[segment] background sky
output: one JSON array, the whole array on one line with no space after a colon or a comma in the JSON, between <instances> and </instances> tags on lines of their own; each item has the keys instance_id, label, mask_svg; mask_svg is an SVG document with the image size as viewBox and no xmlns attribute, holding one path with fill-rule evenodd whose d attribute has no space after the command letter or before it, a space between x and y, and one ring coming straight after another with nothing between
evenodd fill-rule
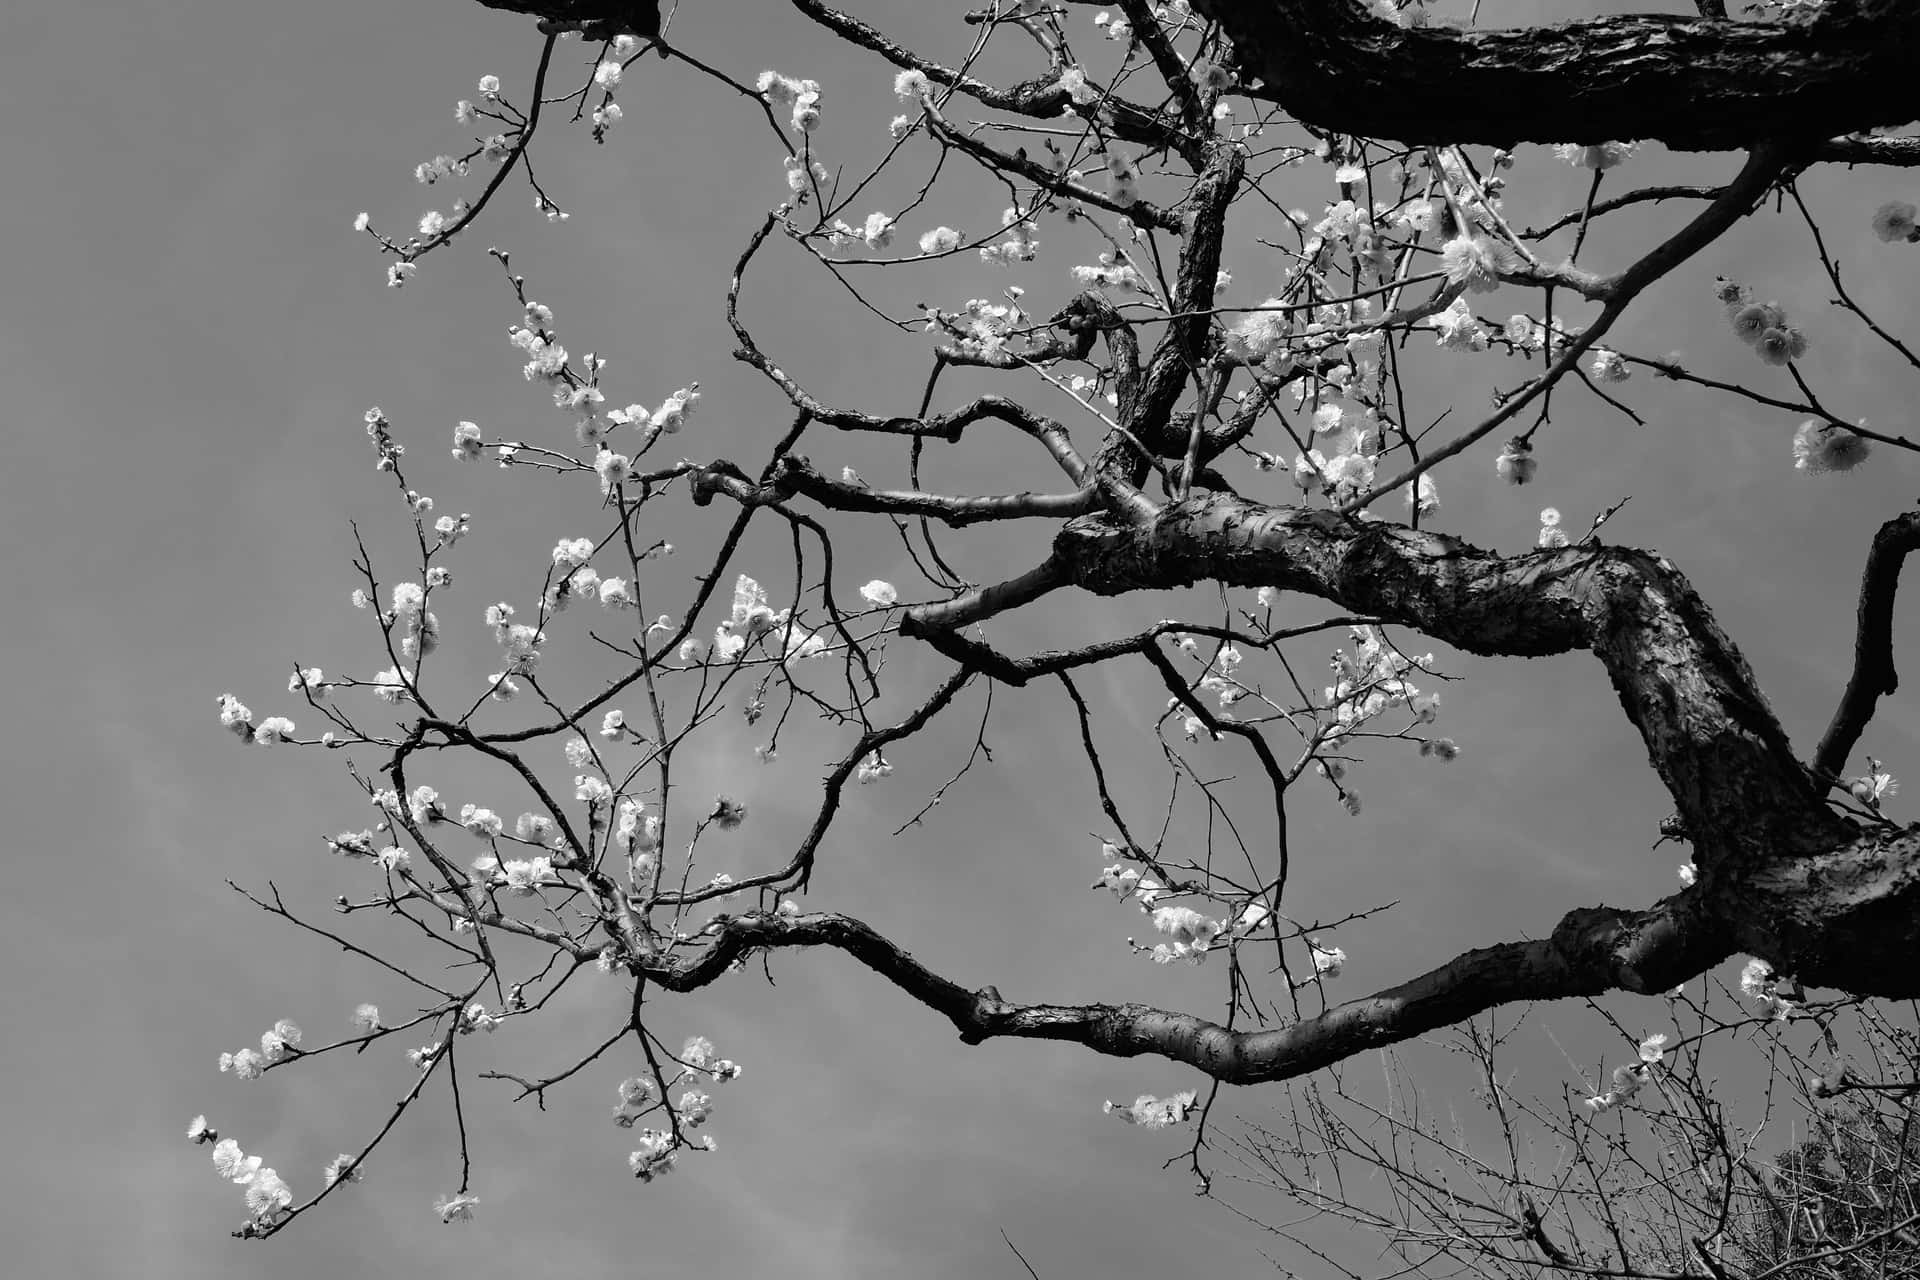
<instances>
[{"instance_id":1,"label":"background sky","mask_svg":"<svg viewBox=\"0 0 1920 1280\"><path fill-rule=\"evenodd\" d=\"M265 916L224 887L273 883L314 917L359 883L320 840L369 820L336 755L243 750L214 723L217 693L302 719L282 690L292 663L371 674L368 617L348 608L354 519L378 557L404 551L408 525L361 432L365 407L383 405L438 511L475 513L443 618L455 673L493 670L480 608L502 595L528 603L553 540L595 532L596 497L534 475L455 466L445 452L454 421L560 446L571 439L502 336L519 312L484 247L505 246L571 347L607 356L612 402L657 401L696 378L707 398L675 448L756 468L790 412L769 386L733 363L720 303L739 246L783 190L778 150L746 102L676 62L636 65L622 94L628 119L601 148L577 128L540 138L538 174L572 221L539 219L517 178L485 225L395 292L350 220L363 208L398 235L455 195L414 185L412 166L465 142L451 110L489 72L522 102L540 44L530 21L458 0L260 6L233 0L118 0L11 12L0 41L3 465L0 469L0 584L10 602L0 809L8 817L0 1074L11 1157L0 1171L0 1224L18 1274L201 1276L626 1274L695 1266L720 1274L992 1276L1022 1274L1002 1230L1045 1277L1259 1267L1270 1241L1159 1168L1186 1140L1116 1124L1099 1102L1199 1085L1187 1070L1027 1041L958 1047L949 1026L836 954L792 955L654 1013L665 1039L707 1034L746 1074L716 1093L718 1152L649 1187L625 1176L628 1136L606 1123L623 1062L592 1068L540 1112L497 1082L464 1081L482 1208L471 1226L441 1229L430 1204L459 1179L444 1095L410 1113L362 1183L266 1245L232 1242L241 1198L181 1136L199 1111L307 1193L334 1152L358 1147L411 1077L396 1045L238 1083L214 1065L282 1016L332 1040L357 1002L405 999L374 970ZM1497 663L1441 656L1452 675L1440 727L1463 747L1452 766L1386 754L1357 772L1363 816L1312 793L1294 803L1292 913L1310 921L1398 900L1394 913L1342 931L1348 996L1402 980L1470 946L1543 933L1571 906L1644 903L1673 890L1674 849L1647 851L1670 805L1590 657ZM1605 536L1670 554L1710 601L1803 750L1823 727L1848 672L1857 573L1872 531L1917 492L1912 459L1880 452L1858 475L1810 478L1791 469L1791 418L1640 375L1620 390L1647 426L1563 388L1531 489L1496 482L1491 441L1439 471L1442 527L1506 551L1526 548L1548 503L1574 528L1631 494ZM1068 709L1052 691L996 699L993 766L975 771L922 828L890 835L965 757L981 705L970 690L944 730L895 753L896 776L851 796L808 904L862 916L944 974L1024 1000L1126 1000L1217 1013L1218 969L1158 968L1126 953L1144 920L1085 887L1098 873L1099 812ZM1721 271L1784 303L1814 343L1805 370L1835 413L1909 431L1912 374L1833 307L1802 230L1789 215L1747 223L1643 298L1613 337L1627 349L1792 394L1726 332L1707 285ZM930 344L868 322L825 275L776 242L749 278L746 310L770 355L823 398L879 412L911 412ZM677 43L746 81L765 65L825 84L828 160L853 162L884 143L892 72L775 4L694 0L675 26ZM730 714L683 761L690 797L732 790L753 812L712 870L753 871L785 858L836 743L798 734L767 767L750 755L760 737ZM1861 171L1804 184L1858 298L1895 332L1912 335L1920 250L1873 241L1867 219L1883 199L1916 195L1911 174ZM1053 218L1034 264L1001 278L965 261L872 282L897 315L920 297L950 307L1019 282L1045 315L1094 251ZM1136 666L1086 680L1130 817L1150 831L1165 797L1149 729L1164 700ZM547 1074L618 1024L622 989L597 976L486 1049L500 1070ZM1125 631L1208 596L1053 601L993 633L1015 652ZM958 491L1053 485L1028 448L984 432L934 457L934 484ZM1431 353L1412 340L1426 411L1470 423L1513 365ZM956 7L873 0L858 10L908 44L949 57L971 36ZM841 526L839 593L879 576L919 594L886 528ZM731 512L673 503L658 530L683 548L661 575L677 598ZM1512 179L1517 221L1578 201L1586 177L1530 150ZM984 230L1003 200L954 169L903 238L939 222ZM1862 744L1905 778L1920 758L1913 684L1886 703ZM1278 281L1251 206L1238 224L1228 301L1256 304ZM1677 217L1657 206L1596 231L1582 262L1615 269ZM980 579L1041 556L1032 529L946 540ZM825 436L807 447L820 466L903 482L903 458ZM1715 181L1735 159L1645 154L1620 181ZM1515 1068L1548 1094L1577 1081L1544 1036L1520 1037ZM1575 1009L1535 1015L1586 1062L1616 1051ZM895 716L941 668L903 643L891 653ZM1486 4L1490 23L1591 13L1598 5ZM748 544L735 565L784 583L783 539ZM1333 195L1329 174L1310 165L1281 198L1315 210ZM1226 1125L1285 1099L1272 1085L1224 1094ZM1253 762L1226 744L1196 750L1215 774L1250 773ZM1479 308L1497 315L1535 302L1510 289ZM1003 382L954 377L941 402ZM1665 1006L1643 1001L1629 1015L1657 1031ZM589 656L575 627L550 661ZM1920 624L1909 590L1896 634ZM1291 500L1278 475L1251 492Z\"/></svg>"}]
</instances>

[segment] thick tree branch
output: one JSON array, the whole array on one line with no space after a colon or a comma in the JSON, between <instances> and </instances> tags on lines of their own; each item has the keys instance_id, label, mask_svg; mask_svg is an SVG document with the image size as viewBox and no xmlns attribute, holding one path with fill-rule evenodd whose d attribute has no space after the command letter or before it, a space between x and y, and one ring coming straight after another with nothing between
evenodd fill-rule
<instances>
[{"instance_id":1,"label":"thick tree branch","mask_svg":"<svg viewBox=\"0 0 1920 1280\"><path fill-rule=\"evenodd\" d=\"M1033 568L1001 582L973 589L948 602L917 607L909 611L910 622L903 619L902 628L945 629L958 628L1032 602L1070 582L1056 556L1050 556Z\"/></svg>"},{"instance_id":2,"label":"thick tree branch","mask_svg":"<svg viewBox=\"0 0 1920 1280\"><path fill-rule=\"evenodd\" d=\"M1812 761L1814 772L1824 778L1836 780L1877 706L1879 698L1898 689L1892 639L1893 613L1900 573L1908 554L1920 548L1920 512L1908 512L1886 522L1876 533L1864 569L1858 605L1853 670L1832 719L1819 744Z\"/></svg>"},{"instance_id":3,"label":"thick tree branch","mask_svg":"<svg viewBox=\"0 0 1920 1280\"><path fill-rule=\"evenodd\" d=\"M1100 506L1099 494L1091 487L1060 494L1021 493L971 496L949 495L912 491L883 490L827 478L806 458L789 454L778 459L770 482L757 486L722 462L694 474L694 501L700 505L709 494L722 493L744 505L768 505L801 494L835 511L886 513L935 519L955 528L985 522L1032 518L1061 519L1090 513Z\"/></svg>"},{"instance_id":4,"label":"thick tree branch","mask_svg":"<svg viewBox=\"0 0 1920 1280\"><path fill-rule=\"evenodd\" d=\"M1703 868L1734 844L1784 851L1828 847L1840 834L1742 658L1683 576L1665 561L1632 549L1586 545L1504 557L1444 535L1378 522L1350 523L1333 512L1277 508L1218 494L1168 505L1150 522L1118 524L1101 517L1075 519L1057 535L1053 557L1069 582L1103 596L1216 581L1226 585L1294 590L1411 627L1469 652L1530 656L1587 649L1605 664L1623 706L1692 831L1715 834L1698 849Z\"/></svg>"},{"instance_id":5,"label":"thick tree branch","mask_svg":"<svg viewBox=\"0 0 1920 1280\"><path fill-rule=\"evenodd\" d=\"M1920 9L1906 0L1849 0L1830 4L1809 21L1766 23L1668 15L1632 15L1513 30L1406 29L1374 16L1355 0L1197 0L1196 9L1220 23L1235 43L1242 68L1263 82L1264 93L1304 123L1350 134L1428 143L1601 142L1614 139L1654 139L1685 150L1736 150L1768 136L1833 136L1911 122L1919 113L1912 90L1912 69L1920 63Z\"/></svg>"},{"instance_id":6,"label":"thick tree branch","mask_svg":"<svg viewBox=\"0 0 1920 1280\"><path fill-rule=\"evenodd\" d=\"M1138 396L1130 403L1122 401L1125 425L1164 423L1171 415L1173 406L1202 360L1212 327L1212 308L1220 268L1226 218L1244 173L1244 158L1239 148L1221 147L1214 152L1201 176L1178 208L1189 227L1182 247L1174 293L1169 300L1173 317L1148 363Z\"/></svg>"},{"instance_id":7,"label":"thick tree branch","mask_svg":"<svg viewBox=\"0 0 1920 1280\"><path fill-rule=\"evenodd\" d=\"M1841 137L1824 142L1816 148L1814 158L1818 160L1851 164L1880 164L1902 167L1920 166L1920 137L1900 136L1896 137Z\"/></svg>"}]
</instances>

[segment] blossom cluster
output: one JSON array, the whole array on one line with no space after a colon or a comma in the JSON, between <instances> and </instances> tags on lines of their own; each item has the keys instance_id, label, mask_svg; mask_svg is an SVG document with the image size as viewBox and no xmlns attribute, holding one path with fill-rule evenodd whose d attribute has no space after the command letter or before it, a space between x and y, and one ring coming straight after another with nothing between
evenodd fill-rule
<instances>
[{"instance_id":1,"label":"blossom cluster","mask_svg":"<svg viewBox=\"0 0 1920 1280\"><path fill-rule=\"evenodd\" d=\"M1618 1066L1611 1071L1610 1088L1602 1092L1596 1092L1583 1099L1583 1105L1595 1113L1607 1111L1632 1098L1653 1076L1653 1069L1662 1064L1666 1053L1665 1046L1668 1038L1663 1032L1646 1037L1638 1046L1638 1061Z\"/></svg>"},{"instance_id":2,"label":"blossom cluster","mask_svg":"<svg viewBox=\"0 0 1920 1280\"><path fill-rule=\"evenodd\" d=\"M1808 345L1805 334L1787 322L1785 311L1777 302L1757 302L1750 288L1724 277L1716 277L1715 296L1724 308L1728 322L1736 337L1753 348L1758 356L1769 365L1784 366L1805 355Z\"/></svg>"},{"instance_id":3,"label":"blossom cluster","mask_svg":"<svg viewBox=\"0 0 1920 1280\"><path fill-rule=\"evenodd\" d=\"M234 1139L226 1138L213 1143L212 1161L219 1176L238 1185L243 1189L250 1218L249 1226L255 1230L271 1225L288 1212L293 1200L291 1189L275 1170L264 1166L260 1155L246 1155ZM196 1141L202 1140L193 1131L204 1126L204 1118L198 1118L188 1134Z\"/></svg>"},{"instance_id":4,"label":"blossom cluster","mask_svg":"<svg viewBox=\"0 0 1920 1280\"><path fill-rule=\"evenodd\" d=\"M1314 411L1313 430L1319 444L1296 456L1292 472L1295 483L1304 493L1317 488L1334 504L1341 505L1358 500L1371 490L1376 478L1382 439L1377 416L1371 406L1358 414L1350 414L1338 403L1325 403ZM1425 511L1438 508L1437 491L1430 479L1417 493Z\"/></svg>"},{"instance_id":5,"label":"blossom cluster","mask_svg":"<svg viewBox=\"0 0 1920 1280\"><path fill-rule=\"evenodd\" d=\"M1799 1009L1798 1001L1781 992L1782 981L1771 965L1758 958L1749 958L1739 977L1739 985L1743 994L1763 1006L1766 1013L1776 1021L1789 1021ZM1793 991L1799 989L1788 984Z\"/></svg>"},{"instance_id":6,"label":"blossom cluster","mask_svg":"<svg viewBox=\"0 0 1920 1280\"><path fill-rule=\"evenodd\" d=\"M679 1147L694 1145L711 1152L717 1145L712 1135L705 1135L696 1145L685 1136L687 1131L702 1127L714 1113L711 1095L690 1087L671 1106L675 1127L670 1129L645 1128L639 1132L639 1146L629 1154L628 1167L637 1179L649 1182L675 1168ZM668 1087L702 1078L721 1084L738 1078L742 1069L735 1062L717 1057L711 1041L697 1035L686 1040L678 1059L684 1068ZM622 1128L632 1128L640 1118L663 1105L662 1091L653 1078L631 1077L618 1084L614 1121Z\"/></svg>"},{"instance_id":7,"label":"blossom cluster","mask_svg":"<svg viewBox=\"0 0 1920 1280\"><path fill-rule=\"evenodd\" d=\"M1871 447L1867 438L1843 426L1814 419L1806 419L1797 427L1791 443L1796 468L1811 474L1852 470L1869 455Z\"/></svg>"},{"instance_id":8,"label":"blossom cluster","mask_svg":"<svg viewBox=\"0 0 1920 1280\"><path fill-rule=\"evenodd\" d=\"M1440 702L1438 693L1424 693L1406 677L1412 671L1430 672L1433 668L1432 654L1411 659L1389 643L1380 627L1365 625L1351 628L1351 648L1336 650L1329 660L1336 682L1323 690L1323 698L1332 717L1324 726L1323 736L1328 742L1358 731L1365 724L1396 706L1411 714L1414 725L1433 724L1437 718ZM1450 742L1442 758L1451 759L1455 753ZM1421 754L1434 753L1432 747Z\"/></svg>"},{"instance_id":9,"label":"blossom cluster","mask_svg":"<svg viewBox=\"0 0 1920 1280\"><path fill-rule=\"evenodd\" d=\"M287 1058L290 1052L296 1050L302 1038L302 1032L298 1025L287 1019L281 1019L261 1035L258 1050L247 1046L235 1052L222 1052L218 1060L219 1070L223 1073L232 1072L236 1078L248 1080L259 1078L268 1067Z\"/></svg>"},{"instance_id":10,"label":"blossom cluster","mask_svg":"<svg viewBox=\"0 0 1920 1280\"><path fill-rule=\"evenodd\" d=\"M795 131L810 134L818 128L821 118L821 87L818 82L810 79L793 79L770 69L761 72L756 82L756 89L769 103L790 109L790 123Z\"/></svg>"}]
</instances>

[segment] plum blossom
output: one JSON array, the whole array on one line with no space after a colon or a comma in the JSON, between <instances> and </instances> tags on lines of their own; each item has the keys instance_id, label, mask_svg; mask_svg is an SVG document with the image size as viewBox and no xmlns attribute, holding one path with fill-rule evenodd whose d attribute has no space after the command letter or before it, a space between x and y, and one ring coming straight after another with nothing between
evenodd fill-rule
<instances>
[{"instance_id":1,"label":"plum blossom","mask_svg":"<svg viewBox=\"0 0 1920 1280\"><path fill-rule=\"evenodd\" d=\"M442 1195L435 1200L434 1208L443 1223L451 1223L457 1220L468 1222L472 1221L474 1208L479 1202L478 1197L469 1194L461 1193L452 1195Z\"/></svg>"},{"instance_id":2,"label":"plum blossom","mask_svg":"<svg viewBox=\"0 0 1920 1280\"><path fill-rule=\"evenodd\" d=\"M1854 800L1878 812L1883 798L1898 793L1898 782L1891 774L1882 769L1879 761L1868 757L1869 773L1849 780L1848 789Z\"/></svg>"},{"instance_id":3,"label":"plum blossom","mask_svg":"<svg viewBox=\"0 0 1920 1280\"><path fill-rule=\"evenodd\" d=\"M928 256L949 253L958 248L962 238L959 232L952 228L943 225L923 233L918 242L921 253Z\"/></svg>"},{"instance_id":4,"label":"plum blossom","mask_svg":"<svg viewBox=\"0 0 1920 1280\"><path fill-rule=\"evenodd\" d=\"M1441 266L1451 281L1457 284L1464 283L1470 291L1478 293L1489 292L1499 289L1501 272L1513 270L1513 255L1506 247L1486 236L1467 237L1463 236L1448 242L1441 251Z\"/></svg>"},{"instance_id":5,"label":"plum blossom","mask_svg":"<svg viewBox=\"0 0 1920 1280\"><path fill-rule=\"evenodd\" d=\"M1129 1104L1116 1103L1110 1100L1103 1104L1103 1113L1116 1115L1125 1122L1149 1129L1159 1129L1183 1122L1197 1105L1197 1091L1187 1090L1162 1098L1142 1094Z\"/></svg>"},{"instance_id":6,"label":"plum blossom","mask_svg":"<svg viewBox=\"0 0 1920 1280\"><path fill-rule=\"evenodd\" d=\"M1538 468L1538 461L1533 457L1531 443L1521 437L1515 437L1508 442L1500 455L1496 459L1496 472L1503 480L1515 485L1523 485L1533 480Z\"/></svg>"},{"instance_id":7,"label":"plum blossom","mask_svg":"<svg viewBox=\"0 0 1920 1280\"><path fill-rule=\"evenodd\" d=\"M1871 225L1875 235L1882 241L1890 243L1903 240L1913 242L1920 239L1920 225L1915 224L1917 212L1915 203L1895 200L1885 203L1874 214Z\"/></svg>"},{"instance_id":8,"label":"plum blossom","mask_svg":"<svg viewBox=\"0 0 1920 1280\"><path fill-rule=\"evenodd\" d=\"M1151 913L1155 930L1169 936L1170 942L1155 945L1151 950L1152 958L1158 963L1169 963L1175 960L1190 960L1196 963L1202 961L1216 938L1227 930L1224 921L1207 919L1194 909L1178 905L1155 908Z\"/></svg>"},{"instance_id":9,"label":"plum blossom","mask_svg":"<svg viewBox=\"0 0 1920 1280\"><path fill-rule=\"evenodd\" d=\"M1637 150L1638 144L1634 142L1607 142L1593 145L1571 144L1560 144L1555 147L1556 156L1573 166L1598 171L1612 168L1631 156Z\"/></svg>"},{"instance_id":10,"label":"plum blossom","mask_svg":"<svg viewBox=\"0 0 1920 1280\"><path fill-rule=\"evenodd\" d=\"M1796 430L1792 445L1796 468L1810 474L1850 471L1868 456L1871 446L1866 438L1843 427L1807 418Z\"/></svg>"}]
</instances>

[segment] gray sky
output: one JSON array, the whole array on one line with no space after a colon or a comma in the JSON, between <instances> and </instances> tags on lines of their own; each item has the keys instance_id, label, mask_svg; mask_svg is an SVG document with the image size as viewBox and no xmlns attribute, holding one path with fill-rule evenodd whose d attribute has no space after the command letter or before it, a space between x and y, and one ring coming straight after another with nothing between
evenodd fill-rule
<instances>
[{"instance_id":1,"label":"gray sky","mask_svg":"<svg viewBox=\"0 0 1920 1280\"><path fill-rule=\"evenodd\" d=\"M484 247L505 246L572 346L607 356L613 399L654 402L696 378L707 397L676 449L755 467L790 414L770 387L733 363L720 300L743 238L783 192L778 148L744 101L676 64L636 65L622 94L627 120L600 149L578 127L540 138L538 175L574 218L550 226L514 178L486 225L392 292L354 213L400 233L454 194L413 184L412 166L466 140L451 110L489 72L522 102L540 43L529 22L460 0L262 6L231 0L115 0L11 14L0 49L0 221L9 303L0 316L9 456L0 472L0 569L12 611L5 701L11 890L0 903L8 1160L0 1179L0 1221L21 1275L520 1274L533 1265L582 1276L691 1265L730 1275L1019 1275L1004 1229L1044 1277L1259 1267L1266 1236L1201 1201L1161 1162L1184 1144L1103 1118L1099 1102L1199 1085L1191 1071L1030 1042L959 1047L948 1026L838 955L795 955L655 1012L665 1039L707 1034L746 1074L717 1092L718 1152L649 1187L625 1176L628 1136L606 1122L620 1066L593 1068L539 1112L499 1082L463 1080L482 1206L473 1225L441 1229L429 1206L459 1178L444 1094L411 1112L361 1184L266 1245L229 1241L242 1205L181 1133L199 1111L307 1192L332 1154L363 1142L411 1077L395 1045L241 1084L214 1066L281 1016L331 1040L357 1002L404 999L377 971L267 918L224 887L270 881L315 918L356 882L319 841L368 819L336 755L242 750L214 724L215 694L302 718L282 689L292 662L371 674L367 617L347 607L354 518L379 557L404 551L406 523L361 434L365 407L383 405L438 511L475 513L445 621L476 680L494 655L478 611L501 594L527 602L553 540L595 531L587 494L445 456L456 419L561 447L569 435L502 337L519 313ZM1441 726L1464 750L1452 766L1384 752L1355 776L1368 804L1358 819L1313 793L1294 803L1292 913L1322 920L1397 899L1393 914L1343 931L1346 997L1400 980L1474 945L1546 931L1571 906L1644 903L1673 889L1674 851L1647 852L1668 803L1594 661L1578 655L1523 663L1453 662ZM1485 447L1440 470L1441 527L1512 552L1530 546L1544 504L1575 527L1630 493L1607 538L1664 551L1693 577L1804 749L1823 726L1847 674L1857 571L1872 531L1915 493L1912 461L1882 453L1854 476L1808 477L1791 468L1791 418L1639 375L1621 390L1648 426L1563 387L1532 488L1500 486ZM941 972L1017 999L1125 1000L1217 1012L1218 968L1155 967L1125 950L1145 920L1089 891L1103 821L1059 695L996 698L994 765L972 774L921 829L889 835L966 756L980 704L970 691L943 731L895 754L895 777L851 796L808 905L861 915ZM1614 337L1625 348L1791 395L1725 331L1707 284L1722 271L1783 302L1813 340L1806 373L1837 414L1908 431L1904 369L1832 307L1802 229L1788 216L1743 226L1643 299ZM828 278L776 244L750 276L746 309L770 354L816 393L878 412L911 412L929 341L866 323ZM700 0L680 19L677 42L746 81L765 65L825 84L827 157L852 164L884 143L892 73L776 5ZM834 745L802 734L763 767L752 730L730 715L685 761L689 795L730 789L753 807L730 852L737 873L783 860ZM1865 172L1805 184L1858 297L1893 331L1912 335L1920 249L1874 242L1867 218L1912 175ZM1093 250L1049 219L1036 263L1004 277L966 263L873 281L896 314L919 297L950 307L1018 281L1045 315ZM1087 680L1135 820L1151 831L1166 795L1148 730L1163 700L1136 668ZM485 1049L499 1070L545 1074L618 1025L622 990L599 977ZM1074 598L1000 625L994 637L1017 652L1132 629L1182 603ZM1432 352L1412 339L1429 413L1467 424L1518 367ZM836 589L886 577L912 599L911 567L882 528L847 526ZM977 440L934 465L954 491L1052 483ZM932 54L968 39L958 11L886 1L859 11ZM683 549L661 572L680 599L728 512L675 505L658 529ZM1586 176L1530 151L1512 181L1522 218L1577 202ZM1920 699L1911 683L1885 704L1862 747L1913 775ZM989 226L1002 198L950 177L904 229ZM1615 268L1676 218L1660 206L1598 231L1584 261ZM980 578L1036 561L1040 545L998 532L954 543ZM903 461L825 438L808 447L822 467L904 482ZM1258 303L1277 268L1241 222L1229 301ZM1636 158L1618 181L1715 181L1732 159ZM1613 1050L1573 1009L1536 1015L1588 1061ZM1533 1036L1515 1064L1549 1094L1570 1080L1557 1050ZM736 562L774 583L789 572L783 540L762 534ZM902 643L888 673L910 694L941 667ZM1310 165L1286 198L1317 211L1332 184ZM1279 1088L1227 1091L1227 1117L1275 1105ZM1195 751L1217 775L1255 770L1225 744ZM1512 290L1481 305L1491 315L1535 304ZM1643 1001L1631 1015L1657 1031L1664 1007ZM589 657L577 628L554 659ZM1896 634L1920 622L1909 590ZM954 378L947 403L988 380Z\"/></svg>"}]
</instances>

